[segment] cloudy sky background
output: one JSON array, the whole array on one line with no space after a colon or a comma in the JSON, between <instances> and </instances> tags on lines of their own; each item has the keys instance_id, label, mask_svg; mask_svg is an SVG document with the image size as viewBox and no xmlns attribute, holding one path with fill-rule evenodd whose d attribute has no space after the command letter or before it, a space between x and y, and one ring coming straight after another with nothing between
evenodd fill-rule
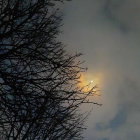
<instances>
[{"instance_id":1,"label":"cloudy sky background","mask_svg":"<svg viewBox=\"0 0 140 140\"><path fill-rule=\"evenodd\" d=\"M63 32L62 37L64 44L66 44L69 50L76 52L81 52L85 55L81 59L86 61L85 64L88 68L88 80L98 79L101 92L102 96L94 99L104 104L102 107L94 106L93 110L86 124L89 128L84 132L85 140L140 140L140 72L140 0L74 0L65 4L63 9L64 21Z\"/></svg>"}]
</instances>

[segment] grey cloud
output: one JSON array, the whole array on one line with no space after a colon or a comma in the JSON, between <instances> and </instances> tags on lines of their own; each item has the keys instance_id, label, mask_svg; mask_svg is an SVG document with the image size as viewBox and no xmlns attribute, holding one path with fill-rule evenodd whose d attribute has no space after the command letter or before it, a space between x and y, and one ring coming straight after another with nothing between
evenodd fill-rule
<instances>
[{"instance_id":1,"label":"grey cloud","mask_svg":"<svg viewBox=\"0 0 140 140\"><path fill-rule=\"evenodd\" d=\"M105 123L100 123L102 122L96 124L96 128L98 131L102 131L109 128L109 125Z\"/></svg>"},{"instance_id":2,"label":"grey cloud","mask_svg":"<svg viewBox=\"0 0 140 140\"><path fill-rule=\"evenodd\" d=\"M140 9L140 1L138 0L107 0L106 3L106 10L108 14L108 18L113 21L116 22L127 29L130 28L130 29L134 28L136 29L140 29L140 15L139 17Z\"/></svg>"},{"instance_id":3,"label":"grey cloud","mask_svg":"<svg viewBox=\"0 0 140 140\"><path fill-rule=\"evenodd\" d=\"M121 109L116 115L109 123L109 129L110 127L112 131L117 131L118 128L125 124L127 117L127 115L125 109Z\"/></svg>"},{"instance_id":4,"label":"grey cloud","mask_svg":"<svg viewBox=\"0 0 140 140\"><path fill-rule=\"evenodd\" d=\"M96 124L96 128L98 131L102 131L106 129L111 129L111 131L117 131L117 129L121 127L121 126L125 124L127 117L126 110L124 109L120 109L122 110L119 110L112 120L111 120L107 123L98 123Z\"/></svg>"},{"instance_id":5,"label":"grey cloud","mask_svg":"<svg viewBox=\"0 0 140 140\"><path fill-rule=\"evenodd\" d=\"M136 111L140 112L140 101L139 103L140 95L140 81L138 81L135 79L133 79L129 77L124 77L121 88L120 86L120 91L118 95L118 99L119 98L120 98L120 103L121 106L125 106L127 111L128 112L132 113L132 112ZM123 97L124 98L121 98L119 97Z\"/></svg>"},{"instance_id":6,"label":"grey cloud","mask_svg":"<svg viewBox=\"0 0 140 140\"><path fill-rule=\"evenodd\" d=\"M114 16L114 12L112 12L112 8L114 11L114 9L118 10L123 2L125 0L118 0L114 2L113 0L112 1L110 0L106 0L106 1L102 8L100 12L101 16L105 18L102 19L106 20L105 19L109 21L110 21L111 24L122 31L124 33L125 33L129 31L129 29L128 25L119 19L118 18L115 14Z\"/></svg>"},{"instance_id":7,"label":"grey cloud","mask_svg":"<svg viewBox=\"0 0 140 140\"><path fill-rule=\"evenodd\" d=\"M99 139L102 140L109 140L109 138L101 138L103 139Z\"/></svg>"}]
</instances>

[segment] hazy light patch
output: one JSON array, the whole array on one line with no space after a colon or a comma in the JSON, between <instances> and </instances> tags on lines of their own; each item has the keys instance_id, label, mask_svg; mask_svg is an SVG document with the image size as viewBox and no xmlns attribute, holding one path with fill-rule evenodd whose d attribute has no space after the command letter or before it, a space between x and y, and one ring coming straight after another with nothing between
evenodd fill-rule
<instances>
[{"instance_id":1,"label":"hazy light patch","mask_svg":"<svg viewBox=\"0 0 140 140\"><path fill-rule=\"evenodd\" d=\"M96 96L100 96L100 89L103 82L103 74L101 73L90 73L86 72L88 73L82 73L79 81L78 86L84 88L82 90L85 92L87 92L93 89L95 97Z\"/></svg>"}]
</instances>

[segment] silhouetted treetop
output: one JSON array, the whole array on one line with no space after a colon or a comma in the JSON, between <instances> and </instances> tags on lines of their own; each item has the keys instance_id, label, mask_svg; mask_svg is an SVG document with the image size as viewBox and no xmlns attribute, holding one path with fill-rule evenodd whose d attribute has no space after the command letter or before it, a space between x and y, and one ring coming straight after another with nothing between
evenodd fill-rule
<instances>
[{"instance_id":1,"label":"silhouetted treetop","mask_svg":"<svg viewBox=\"0 0 140 140\"><path fill-rule=\"evenodd\" d=\"M61 16L57 6L58 2L64 2L64 0L2 0L0 3L0 136L0 140L62 140L81 139L82 137L83 124L85 115L79 112L79 108L83 103L87 103L91 102L87 98L94 95L95 87L85 92L78 85L81 72L85 71L85 69L81 67L81 62L77 59L81 54L72 55L66 52L64 46L57 38L60 32L59 28L61 25Z\"/></svg>"}]
</instances>

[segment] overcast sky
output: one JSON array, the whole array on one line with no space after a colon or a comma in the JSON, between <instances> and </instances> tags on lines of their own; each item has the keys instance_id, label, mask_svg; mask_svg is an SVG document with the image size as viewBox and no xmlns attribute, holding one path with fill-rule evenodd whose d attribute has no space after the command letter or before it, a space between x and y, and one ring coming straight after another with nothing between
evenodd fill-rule
<instances>
[{"instance_id":1,"label":"overcast sky","mask_svg":"<svg viewBox=\"0 0 140 140\"><path fill-rule=\"evenodd\" d=\"M86 130L84 135L86 140L140 140L140 72L140 0L74 0L65 4L64 9L64 21L63 32L62 36L64 45L65 43L70 50L84 53L82 60L86 61L85 65L88 67L88 80L99 79L99 87L100 87L102 96L94 99L97 100L103 104L103 107L94 106L93 110L87 122L88 129Z\"/></svg>"}]
</instances>

